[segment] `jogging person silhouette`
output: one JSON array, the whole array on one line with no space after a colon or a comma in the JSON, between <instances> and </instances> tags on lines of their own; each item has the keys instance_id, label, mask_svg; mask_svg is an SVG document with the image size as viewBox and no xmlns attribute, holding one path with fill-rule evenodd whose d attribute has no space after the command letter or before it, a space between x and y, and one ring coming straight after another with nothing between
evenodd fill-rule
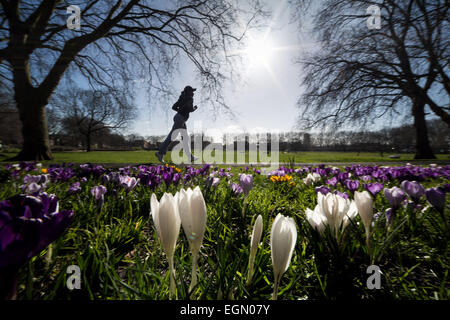
<instances>
[{"instance_id":1,"label":"jogging person silhouette","mask_svg":"<svg viewBox=\"0 0 450 320\"><path fill-rule=\"evenodd\" d=\"M172 128L168 135L161 145L156 153L156 155L159 161L164 163L163 158L167 151L167 149L172 141L172 135L174 131L178 129L182 129L186 130L186 123L189 118L189 113L193 112L197 110L197 106L193 106L193 100L194 92L197 89L190 86L186 86L182 92L178 100L172 107L173 110L177 112L173 119L174 123ZM184 145L183 149L192 163L195 159L198 159L191 154L189 146L190 145L189 141L183 141Z\"/></svg>"}]
</instances>

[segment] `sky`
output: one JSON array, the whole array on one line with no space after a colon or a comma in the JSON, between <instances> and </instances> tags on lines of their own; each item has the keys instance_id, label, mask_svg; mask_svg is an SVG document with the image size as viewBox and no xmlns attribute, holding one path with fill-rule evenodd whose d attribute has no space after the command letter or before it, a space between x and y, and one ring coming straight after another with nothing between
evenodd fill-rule
<instances>
[{"instance_id":1,"label":"sky","mask_svg":"<svg viewBox=\"0 0 450 320\"><path fill-rule=\"evenodd\" d=\"M234 90L229 88L233 86L228 84L224 94L226 102L237 116L233 120L228 116L220 114L216 116L216 120L212 120L211 108L199 104L196 112L191 113L187 125L188 131L192 132L201 128L208 135L210 129L216 129L211 134L215 141L218 135L218 131L227 132L240 130L251 131L289 131L295 129L295 120L299 112L296 103L301 94L300 81L301 66L294 63L294 59L298 58L301 48L308 44L299 44L299 34L296 22L290 25L290 11L286 0L265 0L264 2L272 12L270 28L257 32L250 33L251 41L247 51L243 53L248 62L248 68L243 71L243 83L239 83ZM127 129L129 133L136 133L142 136L161 135L168 134L172 125L175 112L171 110L171 105L155 107L150 110L142 92L137 97L136 101L139 112L138 119ZM187 84L198 89L195 93L201 93L202 88L196 83L192 66L187 62L182 64L179 76L175 80L174 87L179 89L180 93ZM198 103L194 95L194 106ZM268 53L261 56L261 52Z\"/></svg>"}]
</instances>

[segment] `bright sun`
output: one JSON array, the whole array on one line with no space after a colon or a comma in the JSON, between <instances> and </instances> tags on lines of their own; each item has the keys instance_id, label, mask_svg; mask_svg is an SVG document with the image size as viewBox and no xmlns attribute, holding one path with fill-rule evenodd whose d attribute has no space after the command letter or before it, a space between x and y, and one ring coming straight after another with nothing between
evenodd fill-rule
<instances>
[{"instance_id":1,"label":"bright sun","mask_svg":"<svg viewBox=\"0 0 450 320\"><path fill-rule=\"evenodd\" d=\"M268 39L252 39L249 45L245 51L249 59L251 64L256 65L261 65L268 66L272 55L274 50L273 46Z\"/></svg>"}]
</instances>

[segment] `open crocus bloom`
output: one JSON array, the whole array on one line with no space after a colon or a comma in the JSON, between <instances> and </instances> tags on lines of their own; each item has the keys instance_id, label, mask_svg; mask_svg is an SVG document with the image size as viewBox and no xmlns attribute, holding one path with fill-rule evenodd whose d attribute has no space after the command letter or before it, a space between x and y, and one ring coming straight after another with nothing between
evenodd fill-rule
<instances>
[{"instance_id":1,"label":"open crocus bloom","mask_svg":"<svg viewBox=\"0 0 450 320\"><path fill-rule=\"evenodd\" d=\"M317 173L309 173L306 178L303 179L303 182L307 185L311 185L309 184L317 182L321 179L321 175Z\"/></svg>"},{"instance_id":2,"label":"open crocus bloom","mask_svg":"<svg viewBox=\"0 0 450 320\"><path fill-rule=\"evenodd\" d=\"M355 202L344 198L336 194L329 193L325 195L318 193L318 203L314 210L306 209L306 215L307 219L311 226L321 233L327 225L328 225L333 233L337 237L339 229L343 231L350 221L349 219L353 219L358 213Z\"/></svg>"},{"instance_id":3,"label":"open crocus bloom","mask_svg":"<svg viewBox=\"0 0 450 320\"><path fill-rule=\"evenodd\" d=\"M73 211L59 211L58 201L55 195L49 195L43 193L37 196L25 195L17 195L0 202L0 268L12 265L19 267L41 251L60 236L69 226L73 218Z\"/></svg>"},{"instance_id":4,"label":"open crocus bloom","mask_svg":"<svg viewBox=\"0 0 450 320\"><path fill-rule=\"evenodd\" d=\"M125 188L126 192L128 192L130 191L138 184L139 180L134 177L126 176L119 176L119 181L121 185Z\"/></svg>"}]
</instances>

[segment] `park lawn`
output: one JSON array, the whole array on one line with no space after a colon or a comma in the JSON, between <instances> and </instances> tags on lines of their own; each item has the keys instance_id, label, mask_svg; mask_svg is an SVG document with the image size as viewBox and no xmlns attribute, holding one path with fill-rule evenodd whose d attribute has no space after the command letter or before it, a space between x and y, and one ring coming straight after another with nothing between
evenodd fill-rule
<instances>
[{"instance_id":1,"label":"park lawn","mask_svg":"<svg viewBox=\"0 0 450 320\"><path fill-rule=\"evenodd\" d=\"M377 153L362 152L358 154L355 152L280 152L280 164L293 163L343 163L352 162L356 163L373 162L422 162L425 160L414 160L414 154L400 154L400 158L389 158L390 154L386 154L382 157ZM156 151L100 151L84 152L53 152L54 160L50 161L41 161L44 163L66 163L70 162L77 163L121 163L133 164L152 163L159 163L155 154ZM427 160L431 162L450 163L450 154L437 154L437 160ZM5 152L0 154L0 162L6 159L15 155L14 153ZM170 151L165 156L165 161L170 161ZM248 151L245 154L245 162L249 163ZM242 163L242 161L237 161L237 154L235 154L235 162Z\"/></svg>"}]
</instances>

